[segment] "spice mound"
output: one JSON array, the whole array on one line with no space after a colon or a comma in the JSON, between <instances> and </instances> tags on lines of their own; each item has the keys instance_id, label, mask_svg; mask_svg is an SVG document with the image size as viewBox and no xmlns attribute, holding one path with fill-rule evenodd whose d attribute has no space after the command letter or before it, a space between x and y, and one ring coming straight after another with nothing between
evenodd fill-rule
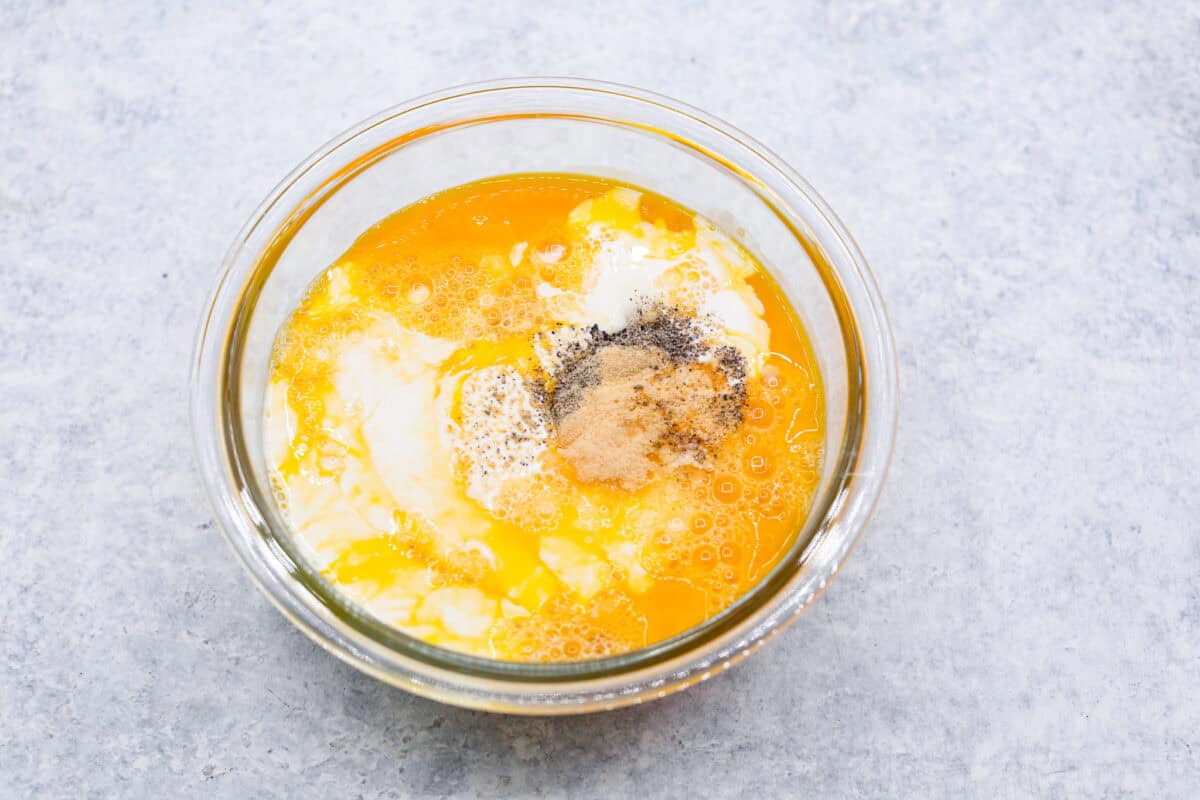
<instances>
[{"instance_id":1,"label":"spice mound","mask_svg":"<svg viewBox=\"0 0 1200 800\"><path fill-rule=\"evenodd\" d=\"M712 345L704 323L668 306L644 307L627 327L610 335L595 327L568 332L555 331L558 346L550 360L557 368L548 376L546 397L559 453L571 464L580 480L615 484L626 490L637 490L662 471L684 465L703 466L727 436L741 424L746 404L745 363L740 351L728 345Z\"/></svg>"}]
</instances>

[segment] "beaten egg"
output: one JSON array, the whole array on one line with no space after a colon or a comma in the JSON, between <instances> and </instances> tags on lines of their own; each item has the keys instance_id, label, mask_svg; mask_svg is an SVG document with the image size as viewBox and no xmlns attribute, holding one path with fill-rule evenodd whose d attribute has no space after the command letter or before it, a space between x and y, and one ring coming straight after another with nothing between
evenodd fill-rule
<instances>
[{"instance_id":1,"label":"beaten egg","mask_svg":"<svg viewBox=\"0 0 1200 800\"><path fill-rule=\"evenodd\" d=\"M316 278L277 336L264 411L267 454L275 498L304 554L339 591L377 618L430 643L494 659L562 662L622 653L671 637L720 612L755 585L787 550L804 521L817 486L824 436L823 388L806 332L784 294L751 253L705 218L659 195L602 178L531 173L479 181L436 194L379 221Z\"/></svg>"}]
</instances>

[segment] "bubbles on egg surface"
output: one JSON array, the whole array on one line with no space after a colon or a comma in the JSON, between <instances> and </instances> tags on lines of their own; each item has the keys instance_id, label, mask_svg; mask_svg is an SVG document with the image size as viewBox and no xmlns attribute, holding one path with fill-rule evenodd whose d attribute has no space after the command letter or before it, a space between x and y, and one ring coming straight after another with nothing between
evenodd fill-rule
<instances>
[{"instance_id":1,"label":"bubbles on egg surface","mask_svg":"<svg viewBox=\"0 0 1200 800\"><path fill-rule=\"evenodd\" d=\"M759 481L768 479L774 474L776 466L775 456L763 448L754 448L747 453L744 460L744 469L746 474Z\"/></svg>"},{"instance_id":2,"label":"bubbles on egg surface","mask_svg":"<svg viewBox=\"0 0 1200 800\"><path fill-rule=\"evenodd\" d=\"M751 571L755 564L770 563L794 534L794 521L806 511L805 499L816 481L799 480L802 455L791 452L786 441L785 416L774 412L766 403L767 392L764 381L750 385L751 398L742 430L724 444L710 470L696 470L686 484L694 495L689 502L696 510L686 531L672 531L671 519L663 519L662 530L648 539L642 563L653 576L687 581L707 593L714 610L722 609L748 588L757 573Z\"/></svg>"},{"instance_id":3,"label":"bubbles on egg surface","mask_svg":"<svg viewBox=\"0 0 1200 800\"><path fill-rule=\"evenodd\" d=\"M733 503L740 499L742 491L740 480L732 474L726 473L714 476L712 483L712 494L720 503Z\"/></svg>"},{"instance_id":4,"label":"bubbles on egg surface","mask_svg":"<svg viewBox=\"0 0 1200 800\"><path fill-rule=\"evenodd\" d=\"M443 568L449 578L455 582L470 585L477 585L494 571L488 558L469 544L452 550L443 555Z\"/></svg>"},{"instance_id":5,"label":"bubbles on egg surface","mask_svg":"<svg viewBox=\"0 0 1200 800\"><path fill-rule=\"evenodd\" d=\"M535 252L536 259L545 264L554 264L559 262L566 255L567 249L565 245L555 242L549 242L539 246Z\"/></svg>"},{"instance_id":6,"label":"bubbles on egg surface","mask_svg":"<svg viewBox=\"0 0 1200 800\"><path fill-rule=\"evenodd\" d=\"M542 471L529 476L505 482L494 499L491 513L499 520L507 522L531 533L543 533L556 530L562 523L564 510L572 506L572 490L565 479L554 471Z\"/></svg>"},{"instance_id":7,"label":"bubbles on egg surface","mask_svg":"<svg viewBox=\"0 0 1200 800\"><path fill-rule=\"evenodd\" d=\"M778 484L769 484L759 488L755 495L755 504L761 517L772 518L780 518L785 511L788 492L784 487Z\"/></svg>"},{"instance_id":8,"label":"bubbles on egg surface","mask_svg":"<svg viewBox=\"0 0 1200 800\"><path fill-rule=\"evenodd\" d=\"M586 602L580 602L567 592L552 597L531 616L500 621L491 638L499 650L521 660L536 661L559 661L601 657L628 651L644 645L645 619L627 594L618 590L605 590Z\"/></svg>"},{"instance_id":9,"label":"bubbles on egg surface","mask_svg":"<svg viewBox=\"0 0 1200 800\"><path fill-rule=\"evenodd\" d=\"M286 484L283 477L279 473L272 472L269 481L272 495L280 512L286 516L289 512L288 494Z\"/></svg>"},{"instance_id":10,"label":"bubbles on egg surface","mask_svg":"<svg viewBox=\"0 0 1200 800\"><path fill-rule=\"evenodd\" d=\"M757 429L770 429L773 425L775 420L776 414L774 410L769 404L757 399L748 404L745 414L745 418L748 424Z\"/></svg>"}]
</instances>

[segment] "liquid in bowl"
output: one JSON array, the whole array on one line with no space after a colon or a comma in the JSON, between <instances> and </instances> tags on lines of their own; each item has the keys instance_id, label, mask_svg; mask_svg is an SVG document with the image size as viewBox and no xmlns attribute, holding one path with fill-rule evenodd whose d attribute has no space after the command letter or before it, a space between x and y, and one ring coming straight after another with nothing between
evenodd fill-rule
<instances>
[{"instance_id":1,"label":"liquid in bowl","mask_svg":"<svg viewBox=\"0 0 1200 800\"><path fill-rule=\"evenodd\" d=\"M710 221L671 200L633 186L586 175L526 174L487 179L440 192L380 220L314 280L276 338L264 411L264 437L274 495L303 553L333 586L376 618L429 643L487 658L515 661L570 661L620 654L670 638L718 614L755 585L789 548L812 504L822 463L825 425L821 376L805 329L780 287L750 252Z\"/></svg>"}]
</instances>

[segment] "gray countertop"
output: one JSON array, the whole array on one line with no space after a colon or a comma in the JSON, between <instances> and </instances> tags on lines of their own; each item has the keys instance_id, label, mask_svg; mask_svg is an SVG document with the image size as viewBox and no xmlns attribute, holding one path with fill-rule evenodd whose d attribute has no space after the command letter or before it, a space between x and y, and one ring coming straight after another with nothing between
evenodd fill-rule
<instances>
[{"instance_id":1,"label":"gray countertop","mask_svg":"<svg viewBox=\"0 0 1200 800\"><path fill-rule=\"evenodd\" d=\"M0 480L0 796L130 797L687 796L738 797L1195 797L1200 779L1200 273L1200 11L1187 3L744 3L540 3L328 4L60 3L0 1ZM900 359L902 409L892 474L875 521L839 579L803 618L747 663L701 686L648 706L577 719L524 719L461 711L412 697L358 674L308 642L250 584L216 530L191 459L186 380L194 326L222 253L246 217L276 181L324 140L383 107L448 84L512 74L574 74L642 85L702 106L762 139L805 174L841 214L871 260L892 317Z\"/></svg>"}]
</instances>

